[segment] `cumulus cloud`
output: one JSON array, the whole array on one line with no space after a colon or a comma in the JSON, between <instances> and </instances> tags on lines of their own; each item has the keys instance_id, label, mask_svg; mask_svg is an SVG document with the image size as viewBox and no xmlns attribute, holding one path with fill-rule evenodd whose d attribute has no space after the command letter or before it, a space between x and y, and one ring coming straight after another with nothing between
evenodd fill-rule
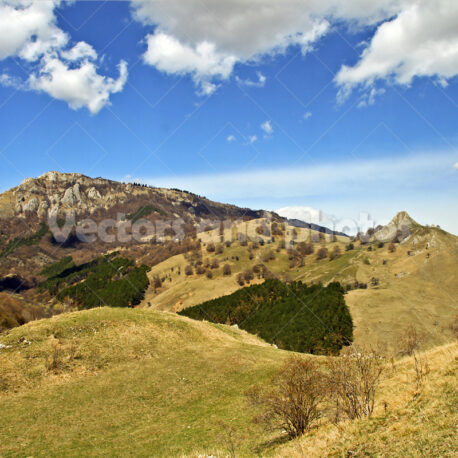
<instances>
[{"instance_id":1,"label":"cumulus cloud","mask_svg":"<svg viewBox=\"0 0 458 458\"><path fill-rule=\"evenodd\" d=\"M123 88L127 78L127 64L122 61L119 65L119 77L115 79L97 73L97 54L94 48L83 40L71 47L70 37L58 27L54 11L61 4L61 0L0 0L0 59L16 56L28 62L31 72L27 81L20 81L8 75L1 75L0 84L7 86L13 86L19 89L43 91L52 97L67 102L72 109L87 107L91 113L96 113L109 102L110 94L118 92Z\"/></svg>"},{"instance_id":2,"label":"cumulus cloud","mask_svg":"<svg viewBox=\"0 0 458 458\"><path fill-rule=\"evenodd\" d=\"M109 102L109 98L110 94L119 92L122 90L127 79L127 62L121 61L119 65L119 77L115 79L98 74L94 63L86 61L76 68L70 68L68 64L56 58L47 59L37 75L31 75L29 79L30 86L32 89L44 91L54 98L60 100L67 102L72 109L78 109L86 106L91 113L96 113Z\"/></svg>"},{"instance_id":3,"label":"cumulus cloud","mask_svg":"<svg viewBox=\"0 0 458 458\"><path fill-rule=\"evenodd\" d=\"M156 32L147 38L146 62L165 72L191 75L202 93L202 81L228 80L237 63L257 63L264 56L282 53L290 46L299 46L305 54L331 29L330 24L334 22L354 24L358 27L377 26L373 39L363 44L364 50L359 61L353 66L342 66L335 81L341 88L339 97L342 101L356 85L371 86L376 79L388 79L400 84L409 84L415 76L435 76L440 84L447 85L447 80L458 73L458 2L450 0L355 0L344 2L340 0L313 0L306 2L302 0L266 0L262 2L243 0L202 2L198 0L154 0L132 0L134 15L142 23L156 26ZM258 81L237 79L237 83L262 87L265 81L260 76ZM372 104L377 94L367 94L361 106Z\"/></svg>"},{"instance_id":4,"label":"cumulus cloud","mask_svg":"<svg viewBox=\"0 0 458 458\"><path fill-rule=\"evenodd\" d=\"M258 61L263 55L283 52L289 45L299 45L305 52L328 30L329 24L324 18L314 17L310 8L305 8L302 0L289 0L281 2L269 0L261 4L246 0L201 2L200 0L157 0L153 2L146 0L133 0L134 16L143 23L157 26L154 34L146 36L147 49L144 55L144 61L161 71L180 75L187 74L191 76L198 87L205 81L225 80L232 74L235 64ZM251 81L251 85L264 85L265 79L264 75L258 75L258 81ZM249 86L250 81L243 81Z\"/></svg>"},{"instance_id":5,"label":"cumulus cloud","mask_svg":"<svg viewBox=\"0 0 458 458\"><path fill-rule=\"evenodd\" d=\"M61 56L65 59L71 61L77 61L83 59L87 59L94 60L97 58L97 54L93 47L87 43L80 41L74 47L69 50L61 52Z\"/></svg>"},{"instance_id":6,"label":"cumulus cloud","mask_svg":"<svg viewBox=\"0 0 458 458\"><path fill-rule=\"evenodd\" d=\"M183 44L173 36L163 32L158 31L153 34L147 36L147 50L143 56L144 62L153 66L164 73L182 75L187 74L191 74L197 85L200 85L201 92L205 95L210 95L218 87L209 80L215 77L226 80L231 73L236 60L235 56L225 55L217 51L215 44L205 41L200 42L194 45Z\"/></svg>"},{"instance_id":7,"label":"cumulus cloud","mask_svg":"<svg viewBox=\"0 0 458 458\"><path fill-rule=\"evenodd\" d=\"M238 84L243 86L260 88L264 87L267 79L261 72L257 72L257 81L255 80L246 79L242 79L237 76L236 75L236 80Z\"/></svg>"},{"instance_id":8,"label":"cumulus cloud","mask_svg":"<svg viewBox=\"0 0 458 458\"><path fill-rule=\"evenodd\" d=\"M277 210L276 211L279 215L289 219L297 219L309 223L322 224L323 220L323 216L322 212L318 209L312 207L306 206L287 206L289 207L284 207Z\"/></svg>"},{"instance_id":9,"label":"cumulus cloud","mask_svg":"<svg viewBox=\"0 0 458 458\"><path fill-rule=\"evenodd\" d=\"M453 166L454 170L457 170L458 172L458 162L456 162Z\"/></svg>"},{"instance_id":10,"label":"cumulus cloud","mask_svg":"<svg viewBox=\"0 0 458 458\"><path fill-rule=\"evenodd\" d=\"M251 144L255 143L258 139L259 138L255 135L253 135L248 137L248 143Z\"/></svg>"},{"instance_id":11,"label":"cumulus cloud","mask_svg":"<svg viewBox=\"0 0 458 458\"><path fill-rule=\"evenodd\" d=\"M261 128L267 135L271 135L273 132L273 128L272 124L270 120L268 120L261 124Z\"/></svg>"},{"instance_id":12,"label":"cumulus cloud","mask_svg":"<svg viewBox=\"0 0 458 458\"><path fill-rule=\"evenodd\" d=\"M312 112L310 111L306 111L308 112L304 113L303 118L305 120L307 120L311 118L312 114Z\"/></svg>"},{"instance_id":13,"label":"cumulus cloud","mask_svg":"<svg viewBox=\"0 0 458 458\"><path fill-rule=\"evenodd\" d=\"M56 20L54 14L54 8L61 4L60 0L37 1L15 0L2 0L0 3L0 60L10 56L17 55L27 60L35 60L41 55L51 50L60 48L66 44L68 39L67 35L56 26Z\"/></svg>"},{"instance_id":14,"label":"cumulus cloud","mask_svg":"<svg viewBox=\"0 0 458 458\"><path fill-rule=\"evenodd\" d=\"M337 75L336 82L343 87L343 91L347 93L354 87L360 85L371 86L377 79L388 79L399 84L406 85L410 84L413 78L423 76L436 77L442 84L446 84L448 79L458 74L458 2L451 0L437 0L433 2L425 0L404 2L403 10L394 18L380 25L369 44L364 50L358 63L351 67L343 66Z\"/></svg>"},{"instance_id":15,"label":"cumulus cloud","mask_svg":"<svg viewBox=\"0 0 458 458\"><path fill-rule=\"evenodd\" d=\"M228 143L231 143L235 141L236 139L234 135L229 135L226 140L227 140Z\"/></svg>"}]
</instances>

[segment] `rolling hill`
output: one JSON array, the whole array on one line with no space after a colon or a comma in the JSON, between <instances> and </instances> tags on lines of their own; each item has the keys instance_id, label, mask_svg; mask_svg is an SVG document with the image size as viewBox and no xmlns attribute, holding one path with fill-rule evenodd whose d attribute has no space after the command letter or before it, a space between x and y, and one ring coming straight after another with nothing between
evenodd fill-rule
<instances>
[{"instance_id":1,"label":"rolling hill","mask_svg":"<svg viewBox=\"0 0 458 458\"><path fill-rule=\"evenodd\" d=\"M0 337L0 408L2 412L2 427L0 431L0 456L48 456L57 453L67 456L93 455L106 456L120 455L179 456L226 456L230 454L226 431L231 430L236 456L333 456L387 453L391 456L408 456L425 453L431 456L451 456L456 448L455 425L457 343L430 350L426 355L429 368L422 390L417 391L412 358L404 358L393 363L387 362L386 375L378 395L375 415L370 420L348 421L337 426L323 422L301 439L286 443L282 433L267 431L252 420L255 413L248 405L244 393L254 385L265 385L290 353L276 349L253 336L233 327L192 320L169 313L146 310L110 308L105 307L62 315L33 322L11 330ZM324 357L307 356L322 361Z\"/></svg>"}]
</instances>

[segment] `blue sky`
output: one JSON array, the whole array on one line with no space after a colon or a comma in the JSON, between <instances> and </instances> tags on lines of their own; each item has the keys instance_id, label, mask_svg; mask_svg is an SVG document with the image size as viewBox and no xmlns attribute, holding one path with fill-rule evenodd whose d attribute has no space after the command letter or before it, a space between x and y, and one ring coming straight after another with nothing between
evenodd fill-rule
<instances>
[{"instance_id":1,"label":"blue sky","mask_svg":"<svg viewBox=\"0 0 458 458\"><path fill-rule=\"evenodd\" d=\"M0 1L4 23L0 22L0 192L13 187L25 178L56 170L185 189L218 200L256 208L312 207L339 218L358 218L361 212L369 214L376 223L388 221L397 211L405 210L422 223L437 224L458 234L457 200L458 190L458 54L457 5L445 0L438 0L440 15L424 1L370 2L371 8L364 16L358 7L367 0L357 0L353 7L337 7L335 1L329 0L329 11L317 6L305 11L300 1L288 0L278 12L278 3L237 1L229 7L217 0L215 8L193 0L180 9L177 1L95 2L41 2L31 19L25 16L37 2ZM6 27L20 16L21 34Z\"/></svg>"}]
</instances>

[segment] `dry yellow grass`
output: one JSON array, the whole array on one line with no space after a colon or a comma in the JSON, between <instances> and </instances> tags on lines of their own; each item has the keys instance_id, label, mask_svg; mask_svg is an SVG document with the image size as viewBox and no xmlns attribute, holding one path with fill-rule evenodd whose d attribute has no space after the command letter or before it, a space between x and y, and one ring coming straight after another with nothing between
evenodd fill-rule
<instances>
[{"instance_id":1,"label":"dry yellow grass","mask_svg":"<svg viewBox=\"0 0 458 458\"><path fill-rule=\"evenodd\" d=\"M69 313L16 328L1 336L1 343L8 347L0 350L0 408L2 412L2 428L0 432L0 456L48 456L57 454L68 456L184 456L195 457L199 455L228 456L228 450L220 420L233 428L236 456L422 456L452 456L455 449L456 405L458 343L430 350L427 355L429 370L421 390L417 390L412 359L406 358L387 364L386 375L377 398L377 407L374 417L368 420L341 423L338 427L324 423L299 440L284 443L282 434L266 432L263 427L252 422L253 413L248 407L244 394L252 385L264 385L289 355L240 330L226 326L194 321L171 313L137 309L100 308L88 311Z\"/></svg>"},{"instance_id":2,"label":"dry yellow grass","mask_svg":"<svg viewBox=\"0 0 458 458\"><path fill-rule=\"evenodd\" d=\"M393 367L387 366L386 373L378 397L378 409L371 419L343 422L337 426L328 424L320 426L307 435L284 446L274 452L274 456L295 457L349 456L384 456L397 457L418 456L455 457L458 446L456 433L458 398L457 370L458 344L454 343L428 351L425 355L429 368L423 386L419 391L416 387L414 366L411 358L405 358L395 363Z\"/></svg>"},{"instance_id":3,"label":"dry yellow grass","mask_svg":"<svg viewBox=\"0 0 458 458\"><path fill-rule=\"evenodd\" d=\"M1 336L1 343L9 347L0 349L0 410L2 414L2 427L0 431L0 456L90 456L182 456L198 449L222 450L224 446L219 420L231 424L241 435L241 449L246 456L262 437L269 438L259 426L252 424L243 393L253 384L264 383L283 361L287 353L273 348L255 337L237 329L195 321L169 313L144 310L102 308L88 311L70 313L18 327Z\"/></svg>"},{"instance_id":4,"label":"dry yellow grass","mask_svg":"<svg viewBox=\"0 0 458 458\"><path fill-rule=\"evenodd\" d=\"M454 337L450 326L455 318L458 308L458 238L439 229L421 227L391 254L386 243L381 249L375 244L371 245L373 251L368 251L368 246L361 246L357 243L356 249L346 252L344 240L325 244L330 250L337 245L343 254L331 262L328 258L317 262L315 255L307 256L303 267L290 268L286 249L275 253L276 243L266 245L255 252L255 258L249 261L247 248L236 242L221 255L209 254L203 249L204 258L218 258L221 268L212 271L215 278L209 280L203 275L184 276L183 271L187 262L182 255L173 257L154 267L149 275L171 275L171 281L166 280L161 290L153 294L151 287L143 304L159 310L177 311L232 292L240 288L235 279L235 274L262 261L262 253L268 250L274 250L276 259L265 264L267 268L282 278L286 273L290 279L303 281L307 283L319 281L326 283L333 281L349 284L358 281L368 284L368 288L352 290L345 296L355 322L355 343L360 344L380 344L389 352L393 352L398 338L407 326L413 325L421 332L425 344L430 347L447 343ZM227 261L232 267L232 277L223 277L221 266ZM248 225L248 231L253 230L260 223L256 220ZM378 286L371 286L373 276L379 280ZM206 234L213 241L216 232ZM306 232L299 231L299 238L304 238ZM177 275L177 267L181 267L182 275Z\"/></svg>"}]
</instances>

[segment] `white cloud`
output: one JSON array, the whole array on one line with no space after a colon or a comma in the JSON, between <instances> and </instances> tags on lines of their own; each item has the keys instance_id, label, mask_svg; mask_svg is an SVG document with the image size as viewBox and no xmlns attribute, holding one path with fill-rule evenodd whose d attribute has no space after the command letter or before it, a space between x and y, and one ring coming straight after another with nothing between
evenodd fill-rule
<instances>
[{"instance_id":1,"label":"white cloud","mask_svg":"<svg viewBox=\"0 0 458 458\"><path fill-rule=\"evenodd\" d=\"M372 87L371 89L362 94L360 102L358 103L358 107L360 108L372 105L376 102L375 101L376 96L382 95L387 91L383 88L378 89L374 87Z\"/></svg>"},{"instance_id":2,"label":"white cloud","mask_svg":"<svg viewBox=\"0 0 458 458\"><path fill-rule=\"evenodd\" d=\"M67 43L68 39L67 35L56 26L56 20L54 14L54 8L61 4L60 0L39 1L15 0L0 0L0 60L10 56L18 55L27 60L32 61L38 59L41 55L54 49L59 49Z\"/></svg>"},{"instance_id":3,"label":"white cloud","mask_svg":"<svg viewBox=\"0 0 458 458\"><path fill-rule=\"evenodd\" d=\"M146 0L132 0L135 17L143 23L157 26L155 33L147 37L147 49L144 55L144 61L161 71L180 75L189 74L199 88L202 81L225 80L232 74L235 64L258 61L265 54L281 53L290 45L300 45L304 52L308 51L314 42L326 32L329 26L328 22L323 18L314 17L313 8L305 8L303 0L289 0L281 2L274 0L268 0L262 3L245 0L201 2L200 0L157 0L153 2ZM258 75L258 81L241 81L247 85L262 86L265 82L264 75Z\"/></svg>"},{"instance_id":4,"label":"white cloud","mask_svg":"<svg viewBox=\"0 0 458 458\"><path fill-rule=\"evenodd\" d=\"M264 87L267 79L261 72L257 72L257 76L258 80L256 81L248 79L243 80L236 76L236 80L238 84L249 87L253 87L260 88Z\"/></svg>"},{"instance_id":5,"label":"white cloud","mask_svg":"<svg viewBox=\"0 0 458 458\"><path fill-rule=\"evenodd\" d=\"M122 90L127 79L127 64L122 60L119 65L119 77L115 79L108 77L99 75L96 70L96 66L92 62L86 61L76 68L71 68L65 63L57 58L46 59L43 66L39 71L37 75L32 75L29 79L31 89L43 91L47 93L56 99L66 101L72 109L78 109L85 106L92 113L96 113L104 106L109 103L109 98L110 94L119 92Z\"/></svg>"},{"instance_id":6,"label":"white cloud","mask_svg":"<svg viewBox=\"0 0 458 458\"><path fill-rule=\"evenodd\" d=\"M456 153L431 153L408 156L360 161L347 161L339 163L324 163L319 165L259 170L217 174L157 178L142 180L161 187L174 187L181 186L181 189L188 189L199 194L210 196L218 200L246 198L263 198L267 196L272 199L320 196L342 197L346 195L357 196L366 196L370 188L369 198L377 191L388 194L388 190L401 196L409 189L423 189L430 180L449 174L451 160L456 159Z\"/></svg>"},{"instance_id":7,"label":"white cloud","mask_svg":"<svg viewBox=\"0 0 458 458\"><path fill-rule=\"evenodd\" d=\"M259 138L255 135L253 135L248 137L248 143L251 144L255 143L258 139Z\"/></svg>"},{"instance_id":8,"label":"white cloud","mask_svg":"<svg viewBox=\"0 0 458 458\"><path fill-rule=\"evenodd\" d=\"M234 135L229 135L226 140L227 140L228 143L232 143L232 142L236 141L236 139Z\"/></svg>"},{"instance_id":9,"label":"white cloud","mask_svg":"<svg viewBox=\"0 0 458 458\"><path fill-rule=\"evenodd\" d=\"M282 0L264 0L260 2L242 0L202 2L198 0L132 0L135 17L143 23L157 26L155 33L148 37L145 61L164 72L191 75L199 88L203 81L226 80L232 74L237 63L257 63L263 56L281 53L291 45L300 46L304 53L309 51L321 37L328 32L333 21L364 27L369 25L377 27L375 35L365 47L360 60L353 67L343 66L339 72L336 81L341 88L338 98L343 99L357 85L370 85L377 79L389 79L401 84L408 84L416 76L435 76L440 84L447 84L447 80L458 73L458 2L453 0L355 0L344 2L340 0ZM239 84L261 86L266 81L239 80ZM371 105L375 96L368 94L362 104ZM168 41L168 46L156 46L161 41Z\"/></svg>"},{"instance_id":10,"label":"white cloud","mask_svg":"<svg viewBox=\"0 0 458 458\"><path fill-rule=\"evenodd\" d=\"M69 50L61 52L61 56L65 59L71 61L77 61L83 59L89 59L94 60L97 58L97 54L93 47L87 43L79 41L74 47Z\"/></svg>"},{"instance_id":11,"label":"white cloud","mask_svg":"<svg viewBox=\"0 0 458 458\"><path fill-rule=\"evenodd\" d=\"M306 120L310 119L312 115L312 112L311 111L307 111L303 116L303 119Z\"/></svg>"},{"instance_id":12,"label":"white cloud","mask_svg":"<svg viewBox=\"0 0 458 458\"><path fill-rule=\"evenodd\" d=\"M312 207L306 206L287 206L289 207L284 207L277 210L276 211L279 215L289 219L297 219L309 223L313 223L318 224L322 223L323 218L321 210Z\"/></svg>"},{"instance_id":13,"label":"white cloud","mask_svg":"<svg viewBox=\"0 0 458 458\"><path fill-rule=\"evenodd\" d=\"M270 120L268 120L263 123L262 123L260 127L267 135L271 135L272 134L274 129L273 128L272 124Z\"/></svg>"},{"instance_id":14,"label":"white cloud","mask_svg":"<svg viewBox=\"0 0 458 458\"><path fill-rule=\"evenodd\" d=\"M336 82L344 88L341 94L349 93L354 86L361 85L370 86L378 79L389 79L399 84L406 85L410 84L413 78L424 76L435 77L444 84L450 78L458 74L458 3L454 0L438 0L432 1L424 0L404 1L402 11L393 19L380 25L369 44L364 50L358 63L352 67L343 66L336 77Z\"/></svg>"},{"instance_id":15,"label":"white cloud","mask_svg":"<svg viewBox=\"0 0 458 458\"><path fill-rule=\"evenodd\" d=\"M222 79L227 79L231 73L236 60L235 56L225 55L217 52L214 44L206 41L203 41L193 46L183 44L174 37L162 32L158 32L147 36L147 50L143 56L144 61L161 71L170 74L176 74L180 75L191 74L195 82L200 88L200 92L204 95L210 95L218 87L209 80L215 77Z\"/></svg>"},{"instance_id":16,"label":"white cloud","mask_svg":"<svg viewBox=\"0 0 458 458\"><path fill-rule=\"evenodd\" d=\"M458 172L458 162L456 162L453 167L455 171L456 169Z\"/></svg>"},{"instance_id":17,"label":"white cloud","mask_svg":"<svg viewBox=\"0 0 458 458\"><path fill-rule=\"evenodd\" d=\"M29 62L30 73L29 78L24 82L3 74L0 80L0 85L13 86L19 89L44 91L54 98L65 101L73 109L87 107L91 113L96 113L109 102L110 94L121 91L127 79L127 67L125 62L120 62L119 67L120 74L117 80L97 73L97 53L91 45L82 40L70 48L70 37L58 27L54 9L62 4L61 0L0 0L0 60L14 55Z\"/></svg>"}]
</instances>

